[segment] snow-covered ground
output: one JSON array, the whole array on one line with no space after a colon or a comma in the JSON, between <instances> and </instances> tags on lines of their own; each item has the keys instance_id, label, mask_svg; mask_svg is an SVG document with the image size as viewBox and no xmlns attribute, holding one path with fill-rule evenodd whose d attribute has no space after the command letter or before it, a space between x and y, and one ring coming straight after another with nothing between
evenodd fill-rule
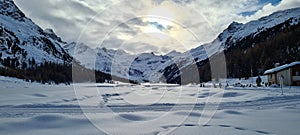
<instances>
[{"instance_id":1,"label":"snow-covered ground","mask_svg":"<svg viewBox=\"0 0 300 135\"><path fill-rule=\"evenodd\" d=\"M284 93L282 96L280 88L258 87L236 87L231 85L239 81L250 83L251 81L236 80L232 79L227 81L231 86L224 88L212 88L208 82L204 88L191 84L184 86L157 84L131 85L122 83L116 84L100 84L90 83L74 84L69 86L63 85L45 85L37 83L31 83L12 78L4 77L0 77L0 135L8 134L13 135L20 134L24 135L41 134L87 135L110 134L223 134L251 135L270 134L279 134L298 135L300 131L299 127L300 123L300 87L284 87Z\"/></svg>"}]
</instances>

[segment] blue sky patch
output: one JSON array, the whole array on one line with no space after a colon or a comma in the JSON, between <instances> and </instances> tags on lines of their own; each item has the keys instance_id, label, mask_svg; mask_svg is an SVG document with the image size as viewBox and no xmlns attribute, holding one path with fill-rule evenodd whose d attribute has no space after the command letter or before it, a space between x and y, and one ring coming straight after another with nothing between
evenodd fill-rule
<instances>
[{"instance_id":1,"label":"blue sky patch","mask_svg":"<svg viewBox=\"0 0 300 135\"><path fill-rule=\"evenodd\" d=\"M282 0L259 0L259 4L261 5L265 5L269 3L270 3L274 6L278 5L281 1Z\"/></svg>"},{"instance_id":2,"label":"blue sky patch","mask_svg":"<svg viewBox=\"0 0 300 135\"><path fill-rule=\"evenodd\" d=\"M256 13L257 11L261 9L266 5L270 3L274 6L278 5L281 1L282 0L259 0L258 5L260 5L260 8L256 10L253 11L249 11L240 13L240 15L245 16L250 16Z\"/></svg>"},{"instance_id":3,"label":"blue sky patch","mask_svg":"<svg viewBox=\"0 0 300 135\"><path fill-rule=\"evenodd\" d=\"M256 13L258 11L256 10L254 11L242 12L241 15L244 16L250 16Z\"/></svg>"}]
</instances>

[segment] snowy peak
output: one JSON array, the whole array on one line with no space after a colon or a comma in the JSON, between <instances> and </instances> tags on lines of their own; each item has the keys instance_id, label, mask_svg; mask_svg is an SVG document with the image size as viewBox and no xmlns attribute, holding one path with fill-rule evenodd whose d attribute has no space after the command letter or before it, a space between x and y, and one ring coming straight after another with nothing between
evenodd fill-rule
<instances>
[{"instance_id":1,"label":"snowy peak","mask_svg":"<svg viewBox=\"0 0 300 135\"><path fill-rule=\"evenodd\" d=\"M20 11L18 7L14 4L13 0L0 0L0 14L5 16L9 16L13 18L18 21L24 21L25 17L25 14Z\"/></svg>"},{"instance_id":2,"label":"snowy peak","mask_svg":"<svg viewBox=\"0 0 300 135\"><path fill-rule=\"evenodd\" d=\"M75 42L71 42L71 43L64 45L63 48L72 55L75 54L73 53L79 54L83 52L85 52L89 49L91 49L90 47L83 43L76 44L78 43ZM76 48L76 53L75 50L75 46Z\"/></svg>"},{"instance_id":3,"label":"snowy peak","mask_svg":"<svg viewBox=\"0 0 300 135\"><path fill-rule=\"evenodd\" d=\"M48 37L56 40L60 42L63 42L61 38L57 36L53 30L48 28L43 31L44 35Z\"/></svg>"},{"instance_id":4,"label":"snowy peak","mask_svg":"<svg viewBox=\"0 0 300 135\"><path fill-rule=\"evenodd\" d=\"M252 34L254 36L263 31L285 22L285 21L292 20L291 25L297 24L299 23L300 13L300 8L293 8L295 9L290 9L273 13L271 15L263 17L257 20L251 21L245 24L241 24L236 22L231 23L228 28L221 33L218 37L219 37L220 41L223 41L224 43L229 40L233 43L239 41L244 38Z\"/></svg>"},{"instance_id":5,"label":"snowy peak","mask_svg":"<svg viewBox=\"0 0 300 135\"><path fill-rule=\"evenodd\" d=\"M233 21L235 22L233 22L229 25L227 29L226 29L218 36L218 40L223 41L225 39L226 39L232 34L239 30L243 25L244 24L240 23Z\"/></svg>"},{"instance_id":6,"label":"snowy peak","mask_svg":"<svg viewBox=\"0 0 300 135\"><path fill-rule=\"evenodd\" d=\"M153 53L144 53L136 55L130 54L123 50L116 50L104 48L96 48L94 49L82 43L77 44L75 43L71 43L64 46L65 50L67 50L74 58L78 60L81 64L90 69L95 69L102 72L116 76L133 80L141 82L150 80L152 74L157 68L171 58L167 56L156 55Z\"/></svg>"},{"instance_id":7,"label":"snowy peak","mask_svg":"<svg viewBox=\"0 0 300 135\"><path fill-rule=\"evenodd\" d=\"M240 23L234 21L228 26L227 30L232 33L239 29L239 28L244 24Z\"/></svg>"}]
</instances>

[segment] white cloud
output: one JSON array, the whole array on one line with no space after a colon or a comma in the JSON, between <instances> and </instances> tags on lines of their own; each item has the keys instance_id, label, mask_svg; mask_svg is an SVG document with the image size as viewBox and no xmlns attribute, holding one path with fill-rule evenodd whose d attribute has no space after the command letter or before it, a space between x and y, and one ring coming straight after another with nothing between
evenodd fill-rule
<instances>
[{"instance_id":1,"label":"white cloud","mask_svg":"<svg viewBox=\"0 0 300 135\"><path fill-rule=\"evenodd\" d=\"M263 16L268 15L275 11L296 7L300 6L299 0L284 0L275 6L271 4L262 3L257 0L228 0L224 1L216 0L152 0L142 0L78 0L21 0L15 1L22 11L43 28L53 28L56 33L64 39L70 42L73 41L84 42L94 47L99 47L104 40L104 46L108 48L116 48L120 47L130 52L140 53L146 51L159 51L165 53L174 49L178 51L184 51L200 45L203 43L211 41L233 21L245 23ZM145 34L145 32L155 31L153 25L166 27L170 25L170 29L163 31L161 35L170 36L167 38L157 39L157 34ZM242 15L247 12L252 13L247 16ZM125 43L127 45L119 45ZM146 15L152 15L151 17Z\"/></svg>"},{"instance_id":2,"label":"white cloud","mask_svg":"<svg viewBox=\"0 0 300 135\"><path fill-rule=\"evenodd\" d=\"M282 0L278 5L274 6L271 4L270 3L266 5L261 9L257 11L254 15L245 18L246 21L239 20L242 22L247 22L253 20L259 19L260 17L269 15L274 12L276 11L288 9L299 7L300 7L300 1L298 0Z\"/></svg>"}]
</instances>

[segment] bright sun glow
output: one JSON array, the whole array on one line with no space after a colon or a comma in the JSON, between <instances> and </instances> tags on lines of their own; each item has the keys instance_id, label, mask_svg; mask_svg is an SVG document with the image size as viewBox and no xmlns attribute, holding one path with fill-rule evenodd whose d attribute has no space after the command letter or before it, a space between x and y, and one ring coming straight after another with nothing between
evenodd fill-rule
<instances>
[{"instance_id":1,"label":"bright sun glow","mask_svg":"<svg viewBox=\"0 0 300 135\"><path fill-rule=\"evenodd\" d=\"M150 9L149 14L151 16L155 16L148 19L150 20L147 21L155 21L159 23L164 26L173 25L173 24L170 20L176 19L175 18L175 17L173 13L172 13L170 8L162 6L158 6L160 7L156 7L152 9Z\"/></svg>"},{"instance_id":2,"label":"bright sun glow","mask_svg":"<svg viewBox=\"0 0 300 135\"><path fill-rule=\"evenodd\" d=\"M160 6L158 7L150 8L147 14L149 15L148 17L144 18L144 21L153 23L157 23L157 25L159 25L164 28L173 27L174 25L174 24L171 20L175 19L175 15L173 14L171 9L165 6ZM148 25L141 28L144 33L146 33L151 36L152 36L161 40L167 40L171 37L168 36L171 36L169 31L167 30L163 30L158 28L159 26L152 25Z\"/></svg>"}]
</instances>

